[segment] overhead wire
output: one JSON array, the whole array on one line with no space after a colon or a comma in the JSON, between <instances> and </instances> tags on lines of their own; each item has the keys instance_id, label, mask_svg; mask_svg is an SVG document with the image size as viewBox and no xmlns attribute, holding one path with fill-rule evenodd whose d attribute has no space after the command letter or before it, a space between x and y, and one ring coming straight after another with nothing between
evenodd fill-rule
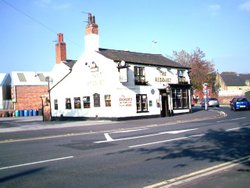
<instances>
[{"instance_id":1,"label":"overhead wire","mask_svg":"<svg viewBox=\"0 0 250 188\"><path fill-rule=\"evenodd\" d=\"M43 23L37 19L27 13L19 8L8 2L4 0L0 0L4 3L5 3L5 4L18 12L31 20L36 23L43 27L49 31L53 33L57 33L56 31Z\"/></svg>"},{"instance_id":2,"label":"overhead wire","mask_svg":"<svg viewBox=\"0 0 250 188\"><path fill-rule=\"evenodd\" d=\"M58 32L53 29L37 19L32 16L19 8L10 3L5 0L0 0L8 6L10 7L24 16L28 18L32 21L46 29L48 31L53 33L54 34L58 34ZM78 46L80 46L79 44L73 41L67 37L66 38L70 41Z\"/></svg>"}]
</instances>

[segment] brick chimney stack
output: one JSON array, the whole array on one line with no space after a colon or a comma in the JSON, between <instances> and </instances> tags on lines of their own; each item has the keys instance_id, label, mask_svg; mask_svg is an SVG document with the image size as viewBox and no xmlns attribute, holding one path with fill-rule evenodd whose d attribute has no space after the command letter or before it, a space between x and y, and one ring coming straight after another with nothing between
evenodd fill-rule
<instances>
[{"instance_id":1,"label":"brick chimney stack","mask_svg":"<svg viewBox=\"0 0 250 188\"><path fill-rule=\"evenodd\" d=\"M64 43L63 39L63 35L64 34L61 33L57 34L58 38L58 40L56 44L56 64L60 64L62 61L66 61L66 43Z\"/></svg>"},{"instance_id":2,"label":"brick chimney stack","mask_svg":"<svg viewBox=\"0 0 250 188\"><path fill-rule=\"evenodd\" d=\"M90 12L88 15L88 23L85 30L85 50L88 51L98 51L99 49L99 37L98 33L99 33L98 29L98 25L95 22L95 16L93 16Z\"/></svg>"},{"instance_id":3,"label":"brick chimney stack","mask_svg":"<svg viewBox=\"0 0 250 188\"><path fill-rule=\"evenodd\" d=\"M90 12L88 15L88 23L86 27L86 31L85 34L87 35L91 34L95 34L98 35L98 26L95 22L95 16L93 16Z\"/></svg>"}]
</instances>

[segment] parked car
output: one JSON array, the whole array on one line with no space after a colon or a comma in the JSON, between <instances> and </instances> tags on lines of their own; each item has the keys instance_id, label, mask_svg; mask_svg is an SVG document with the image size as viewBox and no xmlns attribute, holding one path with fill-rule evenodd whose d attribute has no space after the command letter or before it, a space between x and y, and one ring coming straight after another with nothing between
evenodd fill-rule
<instances>
[{"instance_id":1,"label":"parked car","mask_svg":"<svg viewBox=\"0 0 250 188\"><path fill-rule=\"evenodd\" d=\"M205 103L207 100L208 107L219 107L220 105L218 99L214 98L207 98L205 102L205 99L202 99L201 103L201 107L205 108L203 107L205 107Z\"/></svg>"},{"instance_id":2,"label":"parked car","mask_svg":"<svg viewBox=\"0 0 250 188\"><path fill-rule=\"evenodd\" d=\"M230 102L230 106L231 110L235 110L233 111L240 110L249 110L250 108L250 102L246 99L248 98L242 97L237 97L233 98Z\"/></svg>"}]
</instances>

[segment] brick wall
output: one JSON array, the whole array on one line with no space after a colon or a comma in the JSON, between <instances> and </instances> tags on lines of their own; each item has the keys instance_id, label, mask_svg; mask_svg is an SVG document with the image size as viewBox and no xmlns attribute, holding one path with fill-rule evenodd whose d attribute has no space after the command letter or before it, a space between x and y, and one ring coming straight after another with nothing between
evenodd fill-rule
<instances>
[{"instance_id":1,"label":"brick wall","mask_svg":"<svg viewBox=\"0 0 250 188\"><path fill-rule=\"evenodd\" d=\"M58 35L58 43L56 45L56 64L60 64L62 60L63 61L66 61L66 43L64 43L63 39L63 35L64 34L60 33Z\"/></svg>"},{"instance_id":2,"label":"brick wall","mask_svg":"<svg viewBox=\"0 0 250 188\"><path fill-rule=\"evenodd\" d=\"M220 103L220 104L229 105L231 100L232 100L234 96L219 96L218 99Z\"/></svg>"},{"instance_id":3,"label":"brick wall","mask_svg":"<svg viewBox=\"0 0 250 188\"><path fill-rule=\"evenodd\" d=\"M42 108L42 104L40 96L43 95L48 95L48 87L46 86L15 86L15 90L12 86L12 96L15 96L16 101L15 104L15 110L31 110L35 109L38 110ZM14 93L15 91L15 95Z\"/></svg>"}]
</instances>

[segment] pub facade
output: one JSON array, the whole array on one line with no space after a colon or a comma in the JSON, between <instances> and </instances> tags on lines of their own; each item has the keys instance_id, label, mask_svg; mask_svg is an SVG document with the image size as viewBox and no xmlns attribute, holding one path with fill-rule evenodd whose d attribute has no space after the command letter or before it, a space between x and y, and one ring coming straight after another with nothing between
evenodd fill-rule
<instances>
[{"instance_id":1,"label":"pub facade","mask_svg":"<svg viewBox=\"0 0 250 188\"><path fill-rule=\"evenodd\" d=\"M81 57L71 67L65 66L65 62L57 63L54 68L51 75L53 81L50 85L49 94L50 92L51 112L52 119L74 118L91 119L99 118L100 119L120 119L144 117L162 117L169 116L180 113L186 113L191 112L191 87L189 75L190 68L182 65L167 58L162 55L111 49L99 48L99 41L98 26L95 22L95 17L90 14L86 28L85 37L85 49ZM64 43L62 40L58 42ZM66 48L61 49L66 51Z\"/></svg>"}]
</instances>

